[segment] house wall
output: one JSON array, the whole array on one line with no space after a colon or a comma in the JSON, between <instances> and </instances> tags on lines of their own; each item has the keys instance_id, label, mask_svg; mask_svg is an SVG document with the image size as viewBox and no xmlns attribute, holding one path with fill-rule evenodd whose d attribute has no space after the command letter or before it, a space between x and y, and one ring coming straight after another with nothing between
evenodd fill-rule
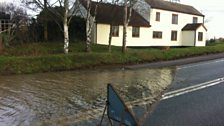
<instances>
[{"instance_id":1,"label":"house wall","mask_svg":"<svg viewBox=\"0 0 224 126\"><path fill-rule=\"evenodd\" d=\"M170 11L166 11L158 9L151 9L150 12L150 23L151 27L141 27L140 30L140 37L138 38L132 37L132 28L130 25L127 29L127 41L126 45L129 46L194 46L195 42L194 40L195 36L194 32L182 32L182 28L187 24L189 23L193 23L193 17L198 17L198 23L203 23L203 17L201 16L194 15L175 12ZM97 44L101 44L108 45L110 25L106 24L97 24L96 28L98 29L96 30L97 36ZM112 43L110 44L117 46L122 46L122 41L123 27L121 24L119 27L119 37L112 37ZM162 39L157 39L153 38L153 31L161 31L162 33ZM171 41L171 31L173 30L177 31L177 41ZM178 16L178 24L172 24L172 14L177 14ZM156 18L156 12L160 12L160 20L159 22L155 20ZM204 46L205 42L196 42L196 46ZM203 37L206 37L205 33L205 31L203 31ZM204 29L202 28L203 29L199 29L199 31ZM206 38L202 39L205 41Z\"/></svg>"},{"instance_id":2,"label":"house wall","mask_svg":"<svg viewBox=\"0 0 224 126\"><path fill-rule=\"evenodd\" d=\"M162 39L152 40L153 41L152 46L158 46L162 45L167 46L182 46L182 29L185 25L189 23L193 23L193 17L198 17L198 23L203 23L203 17L201 16L194 15L181 13L177 12L167 11L159 9L151 9L150 17L151 31L150 36L152 37L153 30L154 31L162 31L163 35ZM178 37L177 36L177 41L171 41L171 31L173 30L177 31ZM178 24L172 24L172 14L177 14L178 16ZM156 21L156 12L160 12L160 21Z\"/></svg>"},{"instance_id":3,"label":"house wall","mask_svg":"<svg viewBox=\"0 0 224 126\"><path fill-rule=\"evenodd\" d=\"M132 27L128 27L127 32L127 46L151 46L151 41L149 33L150 33L150 27L140 27L140 32L139 37L132 37Z\"/></svg>"},{"instance_id":4,"label":"house wall","mask_svg":"<svg viewBox=\"0 0 224 126\"><path fill-rule=\"evenodd\" d=\"M150 28L148 27L141 27L140 30L140 37L132 37L132 27L130 26L128 26L127 31L127 41L126 45L129 46L151 46L150 43L150 38L148 34L150 32ZM106 24L97 24L97 44L101 44L108 45L109 35L110 25ZM117 46L122 46L123 32L123 26L120 25L119 28L119 36L117 37L112 37L112 43L110 44Z\"/></svg>"},{"instance_id":5,"label":"house wall","mask_svg":"<svg viewBox=\"0 0 224 126\"><path fill-rule=\"evenodd\" d=\"M206 44L206 31L203 27L202 25L201 27L199 27L196 31L196 42L195 46L205 46ZM198 32L203 32L203 41L198 41Z\"/></svg>"},{"instance_id":6,"label":"house wall","mask_svg":"<svg viewBox=\"0 0 224 126\"><path fill-rule=\"evenodd\" d=\"M97 27L97 38L96 36L97 40L97 44L99 44L108 45L109 35L110 25L106 24L97 24L96 29ZM120 27L119 30L119 38L120 36L121 33L120 32ZM116 46L121 46L121 44L117 44ZM112 44L113 45L115 45L113 41Z\"/></svg>"},{"instance_id":7,"label":"house wall","mask_svg":"<svg viewBox=\"0 0 224 126\"><path fill-rule=\"evenodd\" d=\"M182 31L182 45L185 46L194 46L195 42L195 31Z\"/></svg>"}]
</instances>

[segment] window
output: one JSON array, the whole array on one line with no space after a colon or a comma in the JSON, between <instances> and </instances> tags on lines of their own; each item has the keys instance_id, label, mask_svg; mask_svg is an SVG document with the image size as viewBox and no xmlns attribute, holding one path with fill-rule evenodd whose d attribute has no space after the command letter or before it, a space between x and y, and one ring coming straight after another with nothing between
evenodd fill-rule
<instances>
[{"instance_id":1,"label":"window","mask_svg":"<svg viewBox=\"0 0 224 126\"><path fill-rule=\"evenodd\" d=\"M153 38L157 38L161 39L162 37L162 32L158 31L153 31Z\"/></svg>"},{"instance_id":2,"label":"window","mask_svg":"<svg viewBox=\"0 0 224 126\"><path fill-rule=\"evenodd\" d=\"M140 27L132 27L132 37L139 37L140 33Z\"/></svg>"},{"instance_id":3,"label":"window","mask_svg":"<svg viewBox=\"0 0 224 126\"><path fill-rule=\"evenodd\" d=\"M171 31L171 41L177 41L177 31Z\"/></svg>"},{"instance_id":4,"label":"window","mask_svg":"<svg viewBox=\"0 0 224 126\"><path fill-rule=\"evenodd\" d=\"M172 14L172 24L178 24L178 15L176 14Z\"/></svg>"},{"instance_id":5,"label":"window","mask_svg":"<svg viewBox=\"0 0 224 126\"><path fill-rule=\"evenodd\" d=\"M160 21L160 12L156 12L156 21Z\"/></svg>"},{"instance_id":6,"label":"window","mask_svg":"<svg viewBox=\"0 0 224 126\"><path fill-rule=\"evenodd\" d=\"M0 20L0 31L3 31L9 29L10 25L10 22L7 20Z\"/></svg>"},{"instance_id":7,"label":"window","mask_svg":"<svg viewBox=\"0 0 224 126\"><path fill-rule=\"evenodd\" d=\"M193 23L198 23L198 18L197 17L193 17Z\"/></svg>"},{"instance_id":8,"label":"window","mask_svg":"<svg viewBox=\"0 0 224 126\"><path fill-rule=\"evenodd\" d=\"M119 26L112 26L112 36L114 37L118 37L119 35Z\"/></svg>"},{"instance_id":9,"label":"window","mask_svg":"<svg viewBox=\"0 0 224 126\"><path fill-rule=\"evenodd\" d=\"M198 41L203 41L203 32L198 32Z\"/></svg>"}]
</instances>

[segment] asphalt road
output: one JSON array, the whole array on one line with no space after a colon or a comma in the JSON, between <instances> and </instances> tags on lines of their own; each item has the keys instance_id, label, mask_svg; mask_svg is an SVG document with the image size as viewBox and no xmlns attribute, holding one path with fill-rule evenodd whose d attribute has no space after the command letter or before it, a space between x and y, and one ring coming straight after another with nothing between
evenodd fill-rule
<instances>
[{"instance_id":1,"label":"asphalt road","mask_svg":"<svg viewBox=\"0 0 224 126\"><path fill-rule=\"evenodd\" d=\"M177 69L174 81L172 85L168 91L176 90L182 88L194 85L212 80L219 78L224 76L224 59L218 59L216 60L215 60L204 62L190 64L181 66L177 66Z\"/></svg>"},{"instance_id":2,"label":"asphalt road","mask_svg":"<svg viewBox=\"0 0 224 126\"><path fill-rule=\"evenodd\" d=\"M192 91L190 91L181 95L174 96L170 98L161 101L152 113L145 121L144 126L224 126L224 82L220 82L215 85ZM169 92L187 88L190 86L198 85L199 84L210 81L215 79L224 77L224 58L216 60L205 62L190 64L177 67L176 76L172 86L167 92Z\"/></svg>"}]
</instances>

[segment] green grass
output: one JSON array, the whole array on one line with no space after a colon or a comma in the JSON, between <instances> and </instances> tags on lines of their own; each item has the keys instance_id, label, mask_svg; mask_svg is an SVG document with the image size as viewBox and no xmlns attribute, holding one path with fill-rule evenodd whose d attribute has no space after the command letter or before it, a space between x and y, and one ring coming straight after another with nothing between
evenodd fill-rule
<instances>
[{"instance_id":1,"label":"green grass","mask_svg":"<svg viewBox=\"0 0 224 126\"><path fill-rule=\"evenodd\" d=\"M159 61L163 61L177 59L187 57L217 53L224 52L224 43L212 44L211 46L203 47L174 48L167 50L163 50L156 48L128 48L127 53L122 55L121 51L121 47L112 46L112 52L108 53L107 46L99 45L92 45L92 53L85 53L85 44L81 43L71 44L70 47L70 53L66 55L63 52L63 43L35 43L19 45L4 49L0 57L0 74L12 74L29 73L44 72L55 71L70 70L87 68L91 68L97 66L107 65L126 64L136 64L148 62Z\"/></svg>"}]
</instances>

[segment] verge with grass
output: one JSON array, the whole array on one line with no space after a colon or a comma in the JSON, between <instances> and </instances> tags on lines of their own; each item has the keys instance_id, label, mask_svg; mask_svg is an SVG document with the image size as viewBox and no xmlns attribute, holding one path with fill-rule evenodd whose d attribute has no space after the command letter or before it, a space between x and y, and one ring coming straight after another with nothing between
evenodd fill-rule
<instances>
[{"instance_id":1,"label":"verge with grass","mask_svg":"<svg viewBox=\"0 0 224 126\"><path fill-rule=\"evenodd\" d=\"M92 68L98 66L116 65L135 64L145 63L159 61L164 61L178 59L188 57L203 55L218 53L224 52L224 43L214 44L212 46L200 47L175 48L171 48L168 50L163 50L156 48L128 48L128 52L122 55L120 47L112 47L112 53L107 53L107 46L99 45L92 45L92 53L85 53L84 51L85 47L83 43L71 44L70 49L70 53L67 55L63 54L63 45L58 43L34 43L32 44L26 44L12 47L4 49L4 50L0 56L0 74L12 74L31 73L42 72L59 71L79 69L88 68Z\"/></svg>"}]
</instances>

